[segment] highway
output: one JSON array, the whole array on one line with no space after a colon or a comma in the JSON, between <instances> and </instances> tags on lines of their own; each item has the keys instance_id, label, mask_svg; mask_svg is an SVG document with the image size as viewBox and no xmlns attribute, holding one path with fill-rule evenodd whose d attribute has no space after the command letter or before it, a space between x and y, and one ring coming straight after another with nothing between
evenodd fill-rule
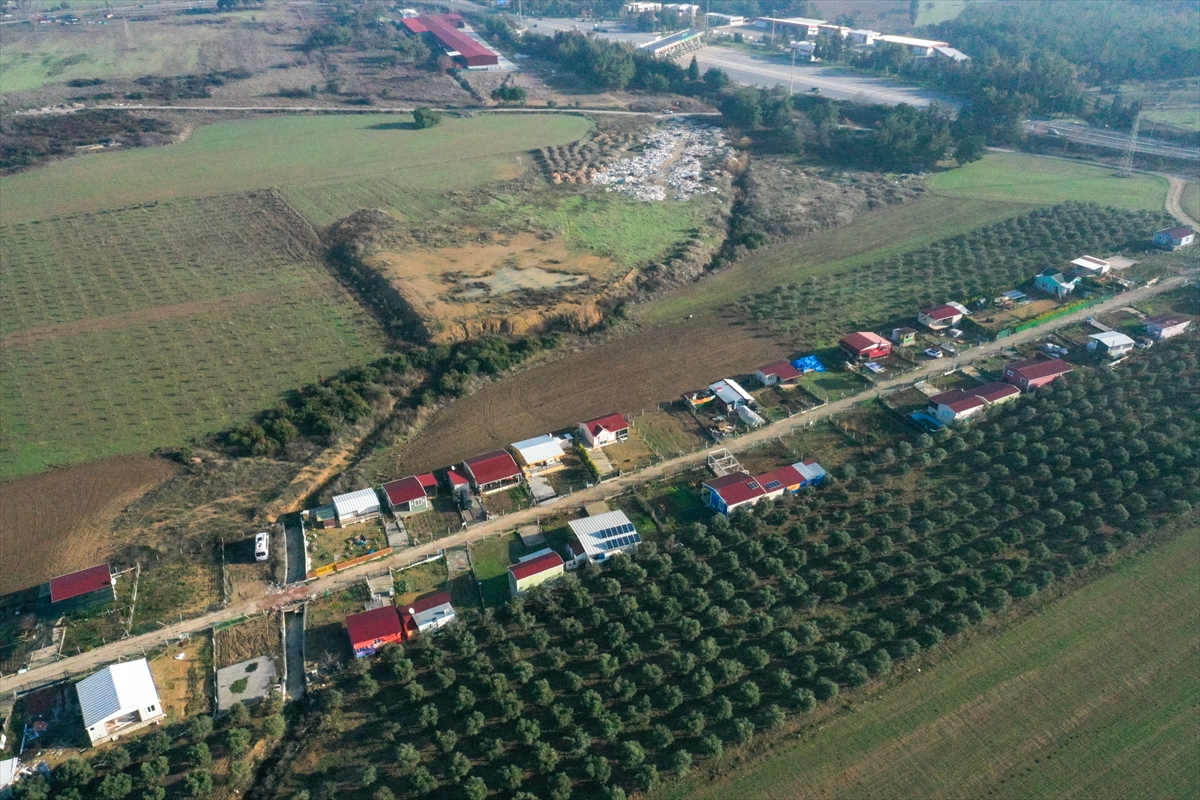
<instances>
[{"instance_id":1,"label":"highway","mask_svg":"<svg viewBox=\"0 0 1200 800\"><path fill-rule=\"evenodd\" d=\"M1128 146L1129 134L1091 127L1076 123L1062 123L1046 121L1027 121L1022 125L1027 134L1065 138L1070 141L1092 146L1124 151ZM1136 152L1148 155L1153 155L1188 160L1200 160L1200 148L1195 148L1155 141L1148 136L1144 127L1136 146Z\"/></svg>"},{"instance_id":2,"label":"highway","mask_svg":"<svg viewBox=\"0 0 1200 800\"><path fill-rule=\"evenodd\" d=\"M170 640L203 632L216 624L271 609L285 609L363 581L368 573L385 568L396 569L423 560L443 549L459 547L537 520L551 510L577 509L595 501L611 498L644 483L705 465L708 450L668 459L656 465L577 492L544 505L502 515L449 536L401 550L381 559L289 587L194 618L181 619L159 630L110 643L90 651L20 673L0 675L0 695L18 694L53 681L75 678L119 659L140 656ZM976 347L955 360L932 360L907 373L880 382L865 391L825 405L814 410L725 441L721 446L732 452L742 452L783 435L797 432L815 420L850 410L863 403L872 401L883 392L907 387L934 374L943 373L992 356L1021 343L1041 339L1054 330L1173 289L1196 279L1195 273L1171 278L1122 294L1091 307L1080 309L1046 324Z\"/></svg>"}]
</instances>

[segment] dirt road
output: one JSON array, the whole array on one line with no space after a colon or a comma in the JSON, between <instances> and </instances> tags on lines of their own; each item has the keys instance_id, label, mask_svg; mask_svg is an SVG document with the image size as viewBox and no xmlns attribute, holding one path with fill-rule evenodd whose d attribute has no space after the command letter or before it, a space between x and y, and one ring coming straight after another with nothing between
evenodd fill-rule
<instances>
[{"instance_id":1,"label":"dirt road","mask_svg":"<svg viewBox=\"0 0 1200 800\"><path fill-rule=\"evenodd\" d=\"M384 560L366 564L216 612L168 626L159 631L116 642L53 664L0 678L0 693L18 692L54 680L85 673L122 658L135 657L183 633L199 633L220 622L272 608L288 607L331 590L337 591L364 579L365 575L382 567L397 568L419 561L443 549L461 546L535 520L545 509L537 506L477 525L465 531L393 554ZM1121 294L1103 303L1085 308L1043 325L976 348L959 359L932 361L907 374L875 385L871 389L800 416L762 428L723 444L736 453L806 426L809 422L851 409L881 393L1001 352L1017 344L1042 338L1050 331L1086 320L1090 316L1129 305L1147 297L1174 289L1197 277L1192 275L1162 280L1156 285ZM665 461L653 467L575 493L563 499L566 507L580 507L593 501L618 495L637 485L677 471L702 465L707 457L707 451Z\"/></svg>"},{"instance_id":2,"label":"dirt road","mask_svg":"<svg viewBox=\"0 0 1200 800\"><path fill-rule=\"evenodd\" d=\"M1179 202L1187 181L1180 177L1169 175L1162 175L1169 181L1169 188L1165 203L1165 210L1173 217L1182 224L1191 227L1195 230L1200 230L1200 223L1190 218L1183 210Z\"/></svg>"}]
</instances>

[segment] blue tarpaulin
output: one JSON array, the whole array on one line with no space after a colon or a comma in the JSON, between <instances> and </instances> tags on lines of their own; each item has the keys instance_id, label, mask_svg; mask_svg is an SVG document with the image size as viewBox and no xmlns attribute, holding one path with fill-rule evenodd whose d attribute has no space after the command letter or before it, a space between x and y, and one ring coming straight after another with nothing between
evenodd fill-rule
<instances>
[{"instance_id":1,"label":"blue tarpaulin","mask_svg":"<svg viewBox=\"0 0 1200 800\"><path fill-rule=\"evenodd\" d=\"M810 372L826 372L826 368L819 360L816 355L811 355L796 360L791 363L793 367L800 370L805 373Z\"/></svg>"}]
</instances>

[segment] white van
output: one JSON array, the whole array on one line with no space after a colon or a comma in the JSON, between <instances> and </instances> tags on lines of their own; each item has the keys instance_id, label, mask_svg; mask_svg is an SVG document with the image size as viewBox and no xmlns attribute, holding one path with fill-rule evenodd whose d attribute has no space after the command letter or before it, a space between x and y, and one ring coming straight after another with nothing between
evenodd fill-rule
<instances>
[{"instance_id":1,"label":"white van","mask_svg":"<svg viewBox=\"0 0 1200 800\"><path fill-rule=\"evenodd\" d=\"M266 561L269 556L269 532L258 532L255 537L255 555L256 561Z\"/></svg>"}]
</instances>

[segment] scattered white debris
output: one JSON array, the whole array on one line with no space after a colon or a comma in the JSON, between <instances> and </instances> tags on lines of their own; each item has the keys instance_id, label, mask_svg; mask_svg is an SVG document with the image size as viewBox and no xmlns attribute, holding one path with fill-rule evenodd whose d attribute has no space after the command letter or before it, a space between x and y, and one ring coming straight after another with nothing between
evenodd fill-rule
<instances>
[{"instance_id":1,"label":"scattered white debris","mask_svg":"<svg viewBox=\"0 0 1200 800\"><path fill-rule=\"evenodd\" d=\"M711 176L712 167L722 164L731 155L725 138L719 129L682 120L675 120L646 137L643 152L639 155L615 161L591 177L591 183L608 185L608 190L621 192L643 201L665 201L669 190L677 200L686 200L697 194L718 192L719 188L704 181Z\"/></svg>"}]
</instances>

